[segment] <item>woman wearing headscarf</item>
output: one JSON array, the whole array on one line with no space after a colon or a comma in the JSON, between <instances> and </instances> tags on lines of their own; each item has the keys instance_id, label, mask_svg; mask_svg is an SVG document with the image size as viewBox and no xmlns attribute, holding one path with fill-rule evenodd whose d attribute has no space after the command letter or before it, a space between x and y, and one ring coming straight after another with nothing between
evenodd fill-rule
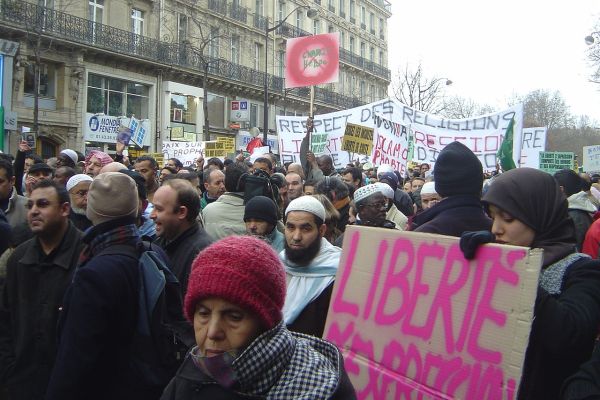
<instances>
[{"instance_id":1,"label":"woman wearing headscarf","mask_svg":"<svg viewBox=\"0 0 600 400\"><path fill-rule=\"evenodd\" d=\"M497 242L507 244L543 249L543 259L534 311L534 317L524 364L523 374L518 395L518 399L558 399L561 386L567 377L576 372L579 366L590 358L600 323L600 262L591 260L589 256L575 252L575 237L573 220L569 219L567 201L553 177L545 172L529 168L521 168L511 170L497 177L484 196L483 201L493 222L492 230Z\"/></svg>"},{"instance_id":2,"label":"woman wearing headscarf","mask_svg":"<svg viewBox=\"0 0 600 400\"><path fill-rule=\"evenodd\" d=\"M283 322L282 311L285 299L286 285L285 271L276 254L266 242L249 236L230 236L204 249L193 263L184 304L184 312L194 326L196 345L188 354L179 370L162 395L162 400L195 399L308 399L355 399L356 395L343 366L343 360L339 351L334 345L318 338L288 331Z\"/></svg>"}]
</instances>

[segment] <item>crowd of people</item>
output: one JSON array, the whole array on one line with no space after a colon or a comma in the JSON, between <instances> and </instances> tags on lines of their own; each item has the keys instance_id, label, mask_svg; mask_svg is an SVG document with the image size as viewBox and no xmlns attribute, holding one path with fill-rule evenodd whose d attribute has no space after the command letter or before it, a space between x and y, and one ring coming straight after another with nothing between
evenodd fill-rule
<instances>
[{"instance_id":1,"label":"crowd of people","mask_svg":"<svg viewBox=\"0 0 600 400\"><path fill-rule=\"evenodd\" d=\"M299 162L280 165L274 154L267 153L251 160L240 153L235 159L200 158L190 167L173 157L161 165L147 154L130 161L119 144L113 157L96 149L85 155L64 148L57 158L43 161L22 142L16 155L0 155L0 399L216 399L259 398L294 399L353 399L357 396L345 370L340 350L322 338L346 231L349 224L458 237L466 259L476 257L478 246L492 242L544 249L543 262L518 399L579 399L600 397L600 351L594 351L600 325L600 212L600 177L563 170L552 175L526 167L487 176L477 156L457 141L442 149L432 171L427 163L412 165L404 177L390 166L353 163L337 169L329 155L316 156L305 148ZM154 248L179 282L180 309L195 343L181 360L179 368L163 384L150 386L132 363L139 314L140 274L138 261L126 249Z\"/></svg>"}]
</instances>

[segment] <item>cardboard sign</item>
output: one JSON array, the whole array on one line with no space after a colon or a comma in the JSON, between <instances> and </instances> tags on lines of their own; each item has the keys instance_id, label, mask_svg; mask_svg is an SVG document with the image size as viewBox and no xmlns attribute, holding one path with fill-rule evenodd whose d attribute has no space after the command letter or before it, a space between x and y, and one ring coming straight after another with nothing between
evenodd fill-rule
<instances>
[{"instance_id":1,"label":"cardboard sign","mask_svg":"<svg viewBox=\"0 0 600 400\"><path fill-rule=\"evenodd\" d=\"M592 146L583 146L583 163L584 171L589 172L600 172L600 145L596 145Z\"/></svg>"},{"instance_id":2,"label":"cardboard sign","mask_svg":"<svg viewBox=\"0 0 600 400\"><path fill-rule=\"evenodd\" d=\"M370 156L373 150L374 136L374 129L354 124L348 123L346 126L345 132L342 141L342 150L350 152Z\"/></svg>"},{"instance_id":3,"label":"cardboard sign","mask_svg":"<svg viewBox=\"0 0 600 400\"><path fill-rule=\"evenodd\" d=\"M519 167L539 168L539 153L545 151L546 145L547 127L535 127L533 128L523 128L522 133L522 139L521 156L519 160Z\"/></svg>"},{"instance_id":4,"label":"cardboard sign","mask_svg":"<svg viewBox=\"0 0 600 400\"><path fill-rule=\"evenodd\" d=\"M339 33L330 33L289 39L287 40L286 49L285 88L291 88L316 85L320 84L337 82L339 74Z\"/></svg>"},{"instance_id":5,"label":"cardboard sign","mask_svg":"<svg viewBox=\"0 0 600 400\"><path fill-rule=\"evenodd\" d=\"M204 156L204 142L190 142L168 141L163 141L162 146L162 153L165 159L176 158L180 160L184 166L190 166L194 164L196 159Z\"/></svg>"},{"instance_id":6,"label":"cardboard sign","mask_svg":"<svg viewBox=\"0 0 600 400\"><path fill-rule=\"evenodd\" d=\"M338 346L344 354L346 370L356 390L358 399L488 399L511 400L516 398L531 326L543 251L511 246L493 244L480 247L475 260L466 261L459 247L459 239L445 236L348 225L344 238L343 251L331 299L324 337Z\"/></svg>"},{"instance_id":7,"label":"cardboard sign","mask_svg":"<svg viewBox=\"0 0 600 400\"><path fill-rule=\"evenodd\" d=\"M375 119L375 135L374 140L375 146L373 150L372 161L374 165L378 165L386 164L398 171L404 176L407 171L407 164L410 157L410 145L414 140L411 141L410 129L403 125L392 121L376 114Z\"/></svg>"},{"instance_id":8,"label":"cardboard sign","mask_svg":"<svg viewBox=\"0 0 600 400\"><path fill-rule=\"evenodd\" d=\"M234 137L226 136L218 136L217 138L217 142L222 143L227 154L228 153L234 153L236 149L235 146L235 139Z\"/></svg>"},{"instance_id":9,"label":"cardboard sign","mask_svg":"<svg viewBox=\"0 0 600 400\"><path fill-rule=\"evenodd\" d=\"M228 152L225 147L225 143L221 141L222 142L216 141L206 141L205 144L205 154L206 158L213 158L211 157L223 158L227 156Z\"/></svg>"},{"instance_id":10,"label":"cardboard sign","mask_svg":"<svg viewBox=\"0 0 600 400\"><path fill-rule=\"evenodd\" d=\"M562 169L574 169L574 158L575 156L573 152L540 152L539 169L545 172L552 174Z\"/></svg>"}]
</instances>

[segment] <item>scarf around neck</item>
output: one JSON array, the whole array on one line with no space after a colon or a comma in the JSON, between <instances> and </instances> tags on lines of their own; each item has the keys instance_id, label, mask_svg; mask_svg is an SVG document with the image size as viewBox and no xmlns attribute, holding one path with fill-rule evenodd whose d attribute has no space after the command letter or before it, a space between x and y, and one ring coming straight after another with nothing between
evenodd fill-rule
<instances>
[{"instance_id":1,"label":"scarf around neck","mask_svg":"<svg viewBox=\"0 0 600 400\"><path fill-rule=\"evenodd\" d=\"M139 232L134 223L124 224L114 223L119 220L111 221L92 227L86 231L83 240L87 245L83 250L80 256L79 264L82 265L91 259L94 255L99 253L103 250L113 245L122 244L136 244L141 240ZM128 218L122 222L130 222Z\"/></svg>"},{"instance_id":2,"label":"scarf around neck","mask_svg":"<svg viewBox=\"0 0 600 400\"><path fill-rule=\"evenodd\" d=\"M289 277L286 294L286 298L283 310L284 320L287 325L293 323L306 306L318 297L334 280L336 275L341 254L341 249L330 244L326 239L322 238L319 252L308 266L299 266L288 260L285 254L285 249L280 254L280 258L283 262L287 273Z\"/></svg>"}]
</instances>

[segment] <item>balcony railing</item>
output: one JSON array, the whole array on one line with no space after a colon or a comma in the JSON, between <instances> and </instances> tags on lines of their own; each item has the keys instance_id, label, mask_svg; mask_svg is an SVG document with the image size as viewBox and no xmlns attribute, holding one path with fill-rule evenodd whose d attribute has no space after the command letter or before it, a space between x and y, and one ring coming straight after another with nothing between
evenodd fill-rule
<instances>
[{"instance_id":1,"label":"balcony railing","mask_svg":"<svg viewBox=\"0 0 600 400\"><path fill-rule=\"evenodd\" d=\"M260 29L264 31L267 27L268 21L264 16L257 14L255 14L254 17L254 27Z\"/></svg>"},{"instance_id":2,"label":"balcony railing","mask_svg":"<svg viewBox=\"0 0 600 400\"><path fill-rule=\"evenodd\" d=\"M387 11L391 13L391 3L387 0L370 0L371 2Z\"/></svg>"},{"instance_id":3,"label":"balcony railing","mask_svg":"<svg viewBox=\"0 0 600 400\"><path fill-rule=\"evenodd\" d=\"M210 78L241 82L261 90L265 73L221 58L203 57L187 42L181 43L168 43L120 29L20 0L0 0L0 30L9 29L40 36L44 38L60 39L127 57L133 57L141 63L150 62L157 64L174 66L202 71L207 64ZM332 107L349 108L364 104L357 99L345 96L323 89L317 88L317 99ZM284 95L284 78L267 74L268 87L271 93ZM221 1L215 1L213 5L218 5Z\"/></svg>"},{"instance_id":4,"label":"balcony railing","mask_svg":"<svg viewBox=\"0 0 600 400\"><path fill-rule=\"evenodd\" d=\"M208 6L209 10L216 12L216 13L225 14L227 13L227 4L225 1L221 0L209 0Z\"/></svg>"},{"instance_id":5,"label":"balcony railing","mask_svg":"<svg viewBox=\"0 0 600 400\"><path fill-rule=\"evenodd\" d=\"M303 30L286 22L284 22L276 31L276 33L282 36L289 38L303 37L312 35L312 33Z\"/></svg>"},{"instance_id":6,"label":"balcony railing","mask_svg":"<svg viewBox=\"0 0 600 400\"><path fill-rule=\"evenodd\" d=\"M240 22L247 23L247 17L248 11L245 7L237 6L236 6L232 4L229 8L229 16L233 19L240 21Z\"/></svg>"}]
</instances>

